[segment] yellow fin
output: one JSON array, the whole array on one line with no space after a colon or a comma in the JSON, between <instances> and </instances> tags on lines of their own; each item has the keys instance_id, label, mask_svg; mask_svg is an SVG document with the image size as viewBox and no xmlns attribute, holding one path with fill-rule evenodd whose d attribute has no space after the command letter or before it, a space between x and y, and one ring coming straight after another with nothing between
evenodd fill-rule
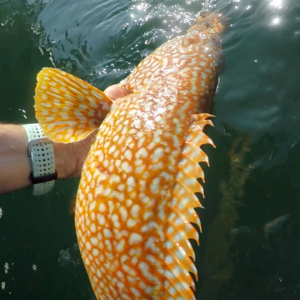
<instances>
[{"instance_id":1,"label":"yellow fin","mask_svg":"<svg viewBox=\"0 0 300 300\"><path fill-rule=\"evenodd\" d=\"M197 281L197 270L194 264L195 258L195 254L191 246L189 239L194 239L199 245L199 234L197 230L191 223L198 227L201 232L202 229L199 217L194 208L201 207L201 203L195 193L199 192L204 196L202 185L196 179L200 177L204 180L203 169L199 166L199 162L204 162L208 163L208 157L199 147L204 144L209 144L214 145L211 139L204 134L203 130L206 125L213 125L209 119L212 115L206 114L192 115L193 120L186 138L186 142L182 150L182 157L178 165L176 180L176 184L173 190L173 197L170 203L170 211L168 219L167 238L167 248L169 253L172 258L168 259L167 267L175 274L179 273L176 268L171 262L176 261L177 269L179 265L181 270L187 270L195 275ZM177 288L183 291L181 295L183 299L189 299L193 297L191 293L194 288L194 284L191 275L186 273L170 278L169 282L176 289L178 285L177 283L180 278L182 287Z\"/></svg>"},{"instance_id":2,"label":"yellow fin","mask_svg":"<svg viewBox=\"0 0 300 300\"><path fill-rule=\"evenodd\" d=\"M81 140L88 136L93 130L99 126L111 108L112 100L107 97L104 93L86 82L72 75L57 69L49 68L44 68L39 73L37 77L37 83L35 91L35 105L36 117L43 129L45 135L52 140L64 143L68 143Z\"/></svg>"},{"instance_id":3,"label":"yellow fin","mask_svg":"<svg viewBox=\"0 0 300 300\"><path fill-rule=\"evenodd\" d=\"M189 147L185 147L185 149L183 153L184 159L180 165L179 167L185 175L185 176L195 178L201 178L203 182L205 182L205 178L204 173L201 167L198 163L201 159L203 157L201 153L202 153L202 150L194 145L189 144ZM188 161L189 168L185 168L185 164L183 162L187 161L186 160ZM189 153L192 149L193 151L194 152L190 153Z\"/></svg>"},{"instance_id":4,"label":"yellow fin","mask_svg":"<svg viewBox=\"0 0 300 300\"><path fill-rule=\"evenodd\" d=\"M196 211L192 212L192 209L188 210L188 212L189 216L187 218L187 213L186 211L182 211L175 207L172 207L172 215L169 219L172 223L172 227L176 230L174 231L180 234L182 223L192 222L191 221L193 218L192 213L196 214ZM180 246L185 253L195 261L195 253L191 244L189 240L187 239L186 241L181 243ZM173 243L175 239L171 236L170 236L170 240L173 238ZM174 221L171 221L171 218L175 219L174 220ZM197 218L199 221L199 218L197 214ZM185 231L184 234L188 234ZM187 225L190 226L190 224Z\"/></svg>"},{"instance_id":5,"label":"yellow fin","mask_svg":"<svg viewBox=\"0 0 300 300\"><path fill-rule=\"evenodd\" d=\"M178 246L176 252L171 252L170 251L170 256L172 260L177 263L167 265L165 272L167 278L167 282L165 282L166 289L165 290L166 295L170 295L165 299L178 299L174 297L174 294L179 295L180 295L180 299L195 299L194 294L192 290L196 291L195 290L195 284L191 275L186 270L187 265L181 263L181 261L177 261L177 257L176 253L177 251L181 251ZM186 260L191 260L188 256ZM178 270L175 273L174 270ZM168 288L172 286L172 289ZM184 253L181 254L184 256ZM174 293L173 295L171 291Z\"/></svg>"}]
</instances>

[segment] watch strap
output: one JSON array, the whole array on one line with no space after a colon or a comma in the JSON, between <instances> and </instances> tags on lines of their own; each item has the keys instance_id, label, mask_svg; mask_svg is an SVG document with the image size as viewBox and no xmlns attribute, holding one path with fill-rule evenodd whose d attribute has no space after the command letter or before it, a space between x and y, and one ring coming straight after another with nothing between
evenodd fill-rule
<instances>
[{"instance_id":1,"label":"watch strap","mask_svg":"<svg viewBox=\"0 0 300 300\"><path fill-rule=\"evenodd\" d=\"M57 173L55 170L55 163L54 150L52 142L45 136L42 129L38 123L30 124L22 125L26 132L28 137L28 153L30 160L32 169L32 173L30 175L30 179L33 185L33 195L37 196L45 194L51 191L57 178Z\"/></svg>"}]
</instances>

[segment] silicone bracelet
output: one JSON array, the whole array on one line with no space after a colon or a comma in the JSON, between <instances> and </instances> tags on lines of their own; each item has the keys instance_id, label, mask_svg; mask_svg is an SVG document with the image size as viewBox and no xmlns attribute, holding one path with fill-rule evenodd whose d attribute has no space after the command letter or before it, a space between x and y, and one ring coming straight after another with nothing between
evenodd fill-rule
<instances>
[{"instance_id":1,"label":"silicone bracelet","mask_svg":"<svg viewBox=\"0 0 300 300\"><path fill-rule=\"evenodd\" d=\"M31 162L32 172L30 175L30 179L33 185L33 195L37 196L45 194L51 191L54 186L55 180L57 177L57 173L55 170L55 163L54 150L52 142L46 137L45 137L42 129L38 123L30 124L22 125L26 132L28 137L28 154Z\"/></svg>"}]
</instances>

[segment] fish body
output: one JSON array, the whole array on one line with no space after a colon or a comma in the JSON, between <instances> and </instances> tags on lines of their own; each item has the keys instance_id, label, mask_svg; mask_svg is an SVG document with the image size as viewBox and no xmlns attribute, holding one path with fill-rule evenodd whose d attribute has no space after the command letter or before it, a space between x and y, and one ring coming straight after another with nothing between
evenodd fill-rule
<instances>
[{"instance_id":1,"label":"fish body","mask_svg":"<svg viewBox=\"0 0 300 300\"><path fill-rule=\"evenodd\" d=\"M208 162L207 155L199 148L203 144L214 144L203 132L204 125L212 125L209 113L217 79L216 68L220 49L219 36L223 28L219 15L213 14L198 19L185 35L169 40L141 62L120 85L130 93L126 96L112 102L100 91L71 75L55 69L44 69L39 73L36 91L36 115L47 136L54 140L67 143L82 139L99 126L96 136L83 167L75 208L75 226L81 254L97 299L169 299L183 300L194 299L195 286L191 273L198 277L194 263L195 255L189 239L194 239L198 242L198 232L191 223L196 224L201 229L200 220L194 209L201 206L195 193L203 193L203 188L196 178L205 178L199 162Z\"/></svg>"}]
</instances>

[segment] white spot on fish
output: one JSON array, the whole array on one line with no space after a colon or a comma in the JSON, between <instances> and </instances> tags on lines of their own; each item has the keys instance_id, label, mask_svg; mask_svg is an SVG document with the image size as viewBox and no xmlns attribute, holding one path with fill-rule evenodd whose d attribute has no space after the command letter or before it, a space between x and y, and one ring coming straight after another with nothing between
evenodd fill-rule
<instances>
[{"instance_id":1,"label":"white spot on fish","mask_svg":"<svg viewBox=\"0 0 300 300\"><path fill-rule=\"evenodd\" d=\"M132 153L130 149L127 149L124 154L124 157L129 160L133 159L132 158Z\"/></svg>"},{"instance_id":2,"label":"white spot on fish","mask_svg":"<svg viewBox=\"0 0 300 300\"><path fill-rule=\"evenodd\" d=\"M87 251L88 249L90 251L92 248L91 244L88 242L86 244Z\"/></svg>"},{"instance_id":3,"label":"white spot on fish","mask_svg":"<svg viewBox=\"0 0 300 300\"><path fill-rule=\"evenodd\" d=\"M137 224L136 220L134 220L130 218L130 219L127 220L127 225L129 228L133 227Z\"/></svg>"},{"instance_id":4,"label":"white spot on fish","mask_svg":"<svg viewBox=\"0 0 300 300\"><path fill-rule=\"evenodd\" d=\"M99 225L104 225L105 223L105 219L103 215L99 214L97 214L97 217Z\"/></svg>"},{"instance_id":5,"label":"white spot on fish","mask_svg":"<svg viewBox=\"0 0 300 300\"><path fill-rule=\"evenodd\" d=\"M123 238L117 245L116 247L116 251L118 252L122 252L123 251L125 246L125 242Z\"/></svg>"},{"instance_id":6,"label":"white spot on fish","mask_svg":"<svg viewBox=\"0 0 300 300\"><path fill-rule=\"evenodd\" d=\"M136 204L135 203L132 207L130 212L133 218L137 218L139 214L140 208L140 206Z\"/></svg>"},{"instance_id":7,"label":"white spot on fish","mask_svg":"<svg viewBox=\"0 0 300 300\"><path fill-rule=\"evenodd\" d=\"M104 232L104 237L109 238L113 237L112 236L112 233L109 229L105 228L104 227L103 234Z\"/></svg>"},{"instance_id":8,"label":"white spot on fish","mask_svg":"<svg viewBox=\"0 0 300 300\"><path fill-rule=\"evenodd\" d=\"M55 117L54 116L50 116L46 118L46 122L50 122L54 121Z\"/></svg>"},{"instance_id":9,"label":"white spot on fish","mask_svg":"<svg viewBox=\"0 0 300 300\"><path fill-rule=\"evenodd\" d=\"M133 244L141 242L143 239L141 235L136 233L131 233L130 237L129 238L129 245L133 245Z\"/></svg>"},{"instance_id":10,"label":"white spot on fish","mask_svg":"<svg viewBox=\"0 0 300 300\"><path fill-rule=\"evenodd\" d=\"M104 203L100 203L99 207L99 211L101 212L105 212L106 210L106 205Z\"/></svg>"},{"instance_id":11,"label":"white spot on fish","mask_svg":"<svg viewBox=\"0 0 300 300\"><path fill-rule=\"evenodd\" d=\"M53 87L52 87L49 89L55 93L59 94L59 90Z\"/></svg>"},{"instance_id":12,"label":"white spot on fish","mask_svg":"<svg viewBox=\"0 0 300 300\"><path fill-rule=\"evenodd\" d=\"M123 170L127 173L133 172L132 171L132 166L126 161L124 161L121 166L122 170Z\"/></svg>"},{"instance_id":13,"label":"white spot on fish","mask_svg":"<svg viewBox=\"0 0 300 300\"><path fill-rule=\"evenodd\" d=\"M97 248L93 248L92 253L93 256L96 257L99 255L99 250Z\"/></svg>"},{"instance_id":14,"label":"white spot on fish","mask_svg":"<svg viewBox=\"0 0 300 300\"><path fill-rule=\"evenodd\" d=\"M93 246L97 246L98 244L98 239L94 237L91 238L91 243Z\"/></svg>"}]
</instances>

